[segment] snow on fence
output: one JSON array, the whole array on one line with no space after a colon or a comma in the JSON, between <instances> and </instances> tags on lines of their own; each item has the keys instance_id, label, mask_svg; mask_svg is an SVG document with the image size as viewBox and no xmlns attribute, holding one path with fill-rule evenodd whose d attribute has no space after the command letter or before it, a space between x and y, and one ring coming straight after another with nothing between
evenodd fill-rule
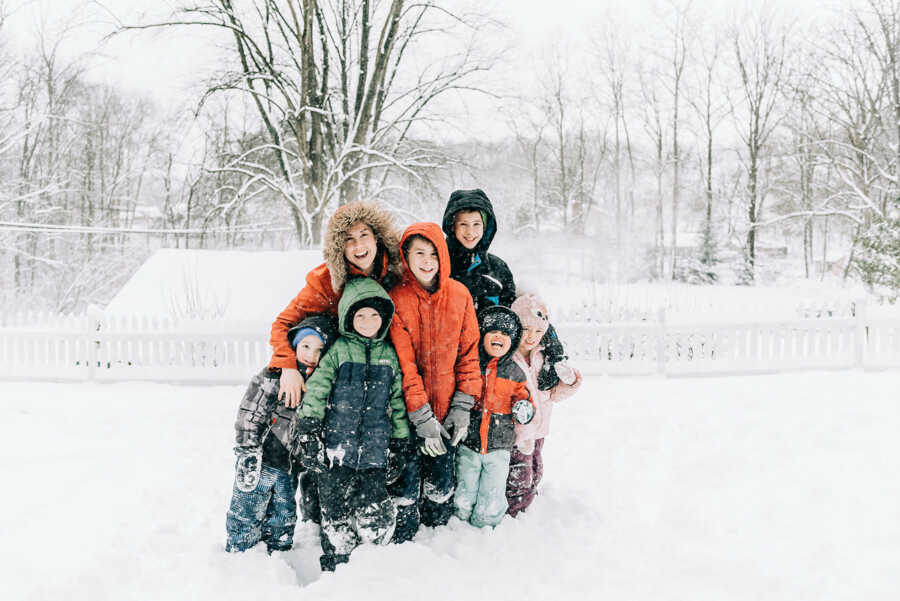
<instances>
[{"instance_id":1,"label":"snow on fence","mask_svg":"<svg viewBox=\"0 0 900 601\"><path fill-rule=\"evenodd\" d=\"M770 321L748 320L727 322L674 319L661 308L652 319L636 322L606 323L582 319L555 322L573 362L589 374L663 374L667 375L738 374L802 369L881 368L900 367L900 318L868 315L863 305L858 305L852 317L813 318ZM97 381L146 380L233 383L243 382L268 362L270 350L268 342L269 323L183 322L140 316L116 318L93 312L80 316L59 316L30 313L0 317L0 379L92 380Z\"/></svg>"}]
</instances>

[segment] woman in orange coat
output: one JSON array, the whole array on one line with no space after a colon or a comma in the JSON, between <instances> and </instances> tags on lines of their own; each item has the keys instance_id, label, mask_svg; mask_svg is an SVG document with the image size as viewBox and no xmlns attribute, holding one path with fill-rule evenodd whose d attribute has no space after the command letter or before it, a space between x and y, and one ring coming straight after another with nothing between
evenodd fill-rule
<instances>
[{"instance_id":1,"label":"woman in orange coat","mask_svg":"<svg viewBox=\"0 0 900 601\"><path fill-rule=\"evenodd\" d=\"M455 446L467 433L470 410L481 391L481 378L478 353L479 331L472 298L465 286L450 278L450 257L441 227L433 223L416 223L406 229L400 242L405 270L403 281L389 292L396 308L391 328L391 336L401 364L405 400L410 420L416 428L416 449L412 450L406 470L394 487L394 496L399 497L396 541L408 540L415 534L419 523L434 526L446 524L453 511L452 499L455 488ZM442 437L449 439L450 444L445 447Z\"/></svg>"},{"instance_id":2,"label":"woman in orange coat","mask_svg":"<svg viewBox=\"0 0 900 601\"><path fill-rule=\"evenodd\" d=\"M268 366L270 370L281 370L280 383L281 397L289 407L297 407L305 384L296 366L296 358L287 341L287 331L310 314L325 313L337 316L337 305L345 283L350 277L371 277L387 289L399 281L403 273L398 241L399 236L391 213L377 204L368 202L353 202L339 207L328 222L323 248L325 262L308 273L305 286L277 317L272 325L270 343L273 349L273 354Z\"/></svg>"}]
</instances>

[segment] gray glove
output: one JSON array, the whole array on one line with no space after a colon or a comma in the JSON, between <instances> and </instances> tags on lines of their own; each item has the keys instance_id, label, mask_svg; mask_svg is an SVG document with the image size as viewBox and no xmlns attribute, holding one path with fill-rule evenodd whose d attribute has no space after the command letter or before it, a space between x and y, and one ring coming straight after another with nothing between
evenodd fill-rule
<instances>
[{"instance_id":1,"label":"gray glove","mask_svg":"<svg viewBox=\"0 0 900 601\"><path fill-rule=\"evenodd\" d=\"M236 461L236 471L235 482L237 487L240 491L248 493L255 490L259 482L261 473L262 461L262 449L258 446L251 447L235 447Z\"/></svg>"},{"instance_id":2,"label":"gray glove","mask_svg":"<svg viewBox=\"0 0 900 601\"><path fill-rule=\"evenodd\" d=\"M421 448L422 452L432 457L445 454L446 449L440 436L450 439L450 435L444 427L434 416L430 406L426 404L418 410L409 413L409 418L415 427L418 436L425 439L425 443Z\"/></svg>"},{"instance_id":3,"label":"gray glove","mask_svg":"<svg viewBox=\"0 0 900 601\"><path fill-rule=\"evenodd\" d=\"M442 425L448 430L452 430L453 434L449 444L456 446L467 434L470 421L470 411L474 405L475 400L472 396L457 390L451 399L450 410Z\"/></svg>"}]
</instances>

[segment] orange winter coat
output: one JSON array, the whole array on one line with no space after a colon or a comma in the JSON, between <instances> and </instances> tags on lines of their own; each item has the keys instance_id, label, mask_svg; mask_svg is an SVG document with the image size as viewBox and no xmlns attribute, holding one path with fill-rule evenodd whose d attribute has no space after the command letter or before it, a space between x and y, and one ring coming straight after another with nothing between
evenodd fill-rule
<instances>
[{"instance_id":1,"label":"orange winter coat","mask_svg":"<svg viewBox=\"0 0 900 601\"><path fill-rule=\"evenodd\" d=\"M401 238L400 247L413 235L420 235L431 241L437 250L439 262L438 289L431 294L422 287L410 272L406 257L402 257L405 271L402 282L388 292L395 304L395 313L390 330L392 340L399 358L403 375L403 388L407 410L412 413L428 403L437 419L443 421L448 411L452 395L456 389L479 399L481 392L481 379L478 350L480 335L471 295L464 285L450 278L450 257L441 227L433 223L417 223L408 227Z\"/></svg>"}]
</instances>

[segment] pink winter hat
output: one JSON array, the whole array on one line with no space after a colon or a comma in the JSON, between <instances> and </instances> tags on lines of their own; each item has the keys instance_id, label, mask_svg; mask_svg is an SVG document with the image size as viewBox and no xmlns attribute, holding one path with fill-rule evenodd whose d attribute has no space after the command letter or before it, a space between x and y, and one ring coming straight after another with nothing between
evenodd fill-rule
<instances>
[{"instance_id":1,"label":"pink winter hat","mask_svg":"<svg viewBox=\"0 0 900 601\"><path fill-rule=\"evenodd\" d=\"M546 305L535 294L523 294L516 299L512 304L510 308L519 318L523 327L535 327L543 329L547 329L549 322L549 317Z\"/></svg>"}]
</instances>

